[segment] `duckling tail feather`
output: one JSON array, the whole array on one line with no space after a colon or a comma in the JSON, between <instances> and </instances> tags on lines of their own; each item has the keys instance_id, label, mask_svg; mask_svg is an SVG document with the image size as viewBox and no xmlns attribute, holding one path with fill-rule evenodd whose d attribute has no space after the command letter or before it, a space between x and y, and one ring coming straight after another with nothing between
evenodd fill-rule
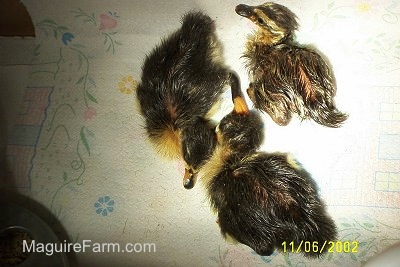
<instances>
[{"instance_id":1,"label":"duckling tail feather","mask_svg":"<svg viewBox=\"0 0 400 267\"><path fill-rule=\"evenodd\" d=\"M181 37L181 41L187 40L186 44L187 43L194 44L193 40L197 40L200 37L210 36L215 30L215 26L212 19L207 15L201 12L190 12L183 16L182 20ZM208 44L209 40L206 38L204 38L204 42ZM208 45L204 45L207 49ZM200 47L202 45L197 45Z\"/></svg>"},{"instance_id":2,"label":"duckling tail feather","mask_svg":"<svg viewBox=\"0 0 400 267\"><path fill-rule=\"evenodd\" d=\"M323 105L318 105L317 109L313 110L310 111L310 117L315 121L320 124L328 127L337 128L341 127L348 117L348 114L340 112L337 108L331 105L325 105L327 104Z\"/></svg>"}]
</instances>

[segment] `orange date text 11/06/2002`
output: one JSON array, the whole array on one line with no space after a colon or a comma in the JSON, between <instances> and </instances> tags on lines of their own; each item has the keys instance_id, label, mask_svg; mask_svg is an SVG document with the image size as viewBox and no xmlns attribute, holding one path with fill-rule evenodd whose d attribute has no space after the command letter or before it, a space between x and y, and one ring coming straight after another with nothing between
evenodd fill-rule
<instances>
[{"instance_id":1,"label":"orange date text 11/06/2002","mask_svg":"<svg viewBox=\"0 0 400 267\"><path fill-rule=\"evenodd\" d=\"M358 253L358 241L324 241L324 243L320 243L317 241L302 241L297 244L293 241L289 243L285 241L280 245L282 245L282 249L284 253L288 252L297 253L321 253L325 251L329 253Z\"/></svg>"}]
</instances>

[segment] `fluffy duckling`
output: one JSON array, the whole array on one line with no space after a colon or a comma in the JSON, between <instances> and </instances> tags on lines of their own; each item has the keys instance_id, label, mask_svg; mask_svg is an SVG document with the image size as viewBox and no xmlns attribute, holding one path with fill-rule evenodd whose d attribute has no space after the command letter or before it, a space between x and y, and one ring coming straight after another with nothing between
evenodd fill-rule
<instances>
[{"instance_id":1,"label":"fluffy duckling","mask_svg":"<svg viewBox=\"0 0 400 267\"><path fill-rule=\"evenodd\" d=\"M326 211L317 191L317 186L308 173L296 161L286 154L256 152L263 140L263 125L258 113L248 111L242 97L236 97L234 111L223 118L217 128L218 145L213 155L204 168L205 172L201 180L206 186L211 206L218 216L218 222L222 235L226 238L231 238L252 248L256 253L266 256L271 255L276 248L283 250L282 242L294 242L296 249L303 242L318 242L318 251L304 252L307 257L317 257L326 251L325 241L329 242L335 240L337 234L335 224Z\"/></svg>"},{"instance_id":2,"label":"fluffy duckling","mask_svg":"<svg viewBox=\"0 0 400 267\"><path fill-rule=\"evenodd\" d=\"M162 155L172 158L183 158L186 164L183 182L185 188L189 189L194 186L197 174L208 158L212 155L216 142L215 127L210 124L209 119L226 85L239 86L238 77L222 64L220 47L215 34L215 26L213 20L208 16L200 12L191 12L183 16L181 28L166 38L148 54L142 67L142 77L137 89L137 96L141 113L145 120L145 129L150 140Z\"/></svg>"},{"instance_id":3,"label":"fluffy duckling","mask_svg":"<svg viewBox=\"0 0 400 267\"><path fill-rule=\"evenodd\" d=\"M258 6L250 6L242 4L236 6L236 13L249 19L258 26L258 30L253 35L249 37L244 55L246 59L251 82L247 92L255 107L268 113L277 124L283 126L289 123L293 113L297 113L301 119L311 118L318 123L330 127L339 127L349 117L337 109L333 99L336 93L336 88L334 76L330 68L323 58L314 50L300 46L293 40L294 34L298 27L295 14L285 7L276 3L268 2Z\"/></svg>"}]
</instances>

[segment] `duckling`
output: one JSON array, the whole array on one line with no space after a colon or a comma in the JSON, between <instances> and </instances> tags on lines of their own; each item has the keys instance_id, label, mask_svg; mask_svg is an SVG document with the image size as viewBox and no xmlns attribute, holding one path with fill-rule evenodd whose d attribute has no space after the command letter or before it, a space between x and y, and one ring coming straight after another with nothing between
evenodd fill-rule
<instances>
[{"instance_id":1,"label":"duckling","mask_svg":"<svg viewBox=\"0 0 400 267\"><path fill-rule=\"evenodd\" d=\"M242 4L236 6L235 10L238 15L248 18L258 26L258 30L248 38L244 55L251 80L247 92L255 107L268 113L276 124L284 126L290 122L293 113L297 113L301 119L312 119L319 124L329 127L340 127L349 116L339 111L336 107L333 99L336 93L336 88L334 74L321 55L313 49L301 46L294 41L294 32L298 29L297 16L285 6L270 2L257 6L250 6Z\"/></svg>"},{"instance_id":2,"label":"duckling","mask_svg":"<svg viewBox=\"0 0 400 267\"><path fill-rule=\"evenodd\" d=\"M168 36L147 55L143 63L141 79L136 92L141 114L145 121L145 129L149 139L160 154L170 158L183 158L185 162L185 172L183 180L184 187L188 189L192 188L196 181L197 174L212 153L216 144L215 125L211 124L209 118L216 109L221 95L224 91L226 85L236 86L240 87L238 77L223 64L221 57L221 47L216 37L214 21L204 13L192 11L183 16L181 28Z\"/></svg>"},{"instance_id":3,"label":"duckling","mask_svg":"<svg viewBox=\"0 0 400 267\"><path fill-rule=\"evenodd\" d=\"M220 227L222 236L228 239L233 239L250 247L257 253L264 256L271 255L276 248L282 250L284 241L288 243L294 242L295 248L308 241L312 244L318 243L318 248L304 254L309 257L318 257L328 249L323 243L335 240L337 235L335 223L327 213L318 193L316 185L308 172L304 170L298 162L287 154L279 153L267 153L258 151L263 139L263 123L257 112L247 110L243 97L236 97L234 111L223 118L216 129L218 144L213 155L204 168L204 173L201 180L206 188L211 206L218 216L217 222ZM299 251L305 251L303 246Z\"/></svg>"}]
</instances>

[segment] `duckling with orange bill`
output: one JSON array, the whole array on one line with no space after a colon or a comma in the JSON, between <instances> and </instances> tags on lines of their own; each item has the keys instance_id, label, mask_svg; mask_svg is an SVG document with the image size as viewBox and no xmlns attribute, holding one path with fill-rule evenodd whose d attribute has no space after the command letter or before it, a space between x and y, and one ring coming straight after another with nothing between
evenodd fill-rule
<instances>
[{"instance_id":1,"label":"duckling with orange bill","mask_svg":"<svg viewBox=\"0 0 400 267\"><path fill-rule=\"evenodd\" d=\"M183 16L181 28L167 37L147 55L142 68L142 77L137 89L137 96L141 113L145 121L145 128L149 139L154 145L159 153L170 158L182 158L185 162L185 174L183 180L184 187L189 189L194 186L198 172L212 154L216 144L215 127L209 119L216 109L221 95L227 85L240 87L238 77L223 64L221 53L221 48L215 34L215 25L212 19L204 13L193 11Z\"/></svg>"},{"instance_id":2,"label":"duckling with orange bill","mask_svg":"<svg viewBox=\"0 0 400 267\"><path fill-rule=\"evenodd\" d=\"M292 243L297 247L303 243L314 244L313 250L305 252L301 250L307 257L317 257L326 252L327 248L323 243L336 240L337 234L335 223L327 213L318 193L317 186L308 172L303 169L299 163L288 154L259 152L258 150L263 140L263 123L257 112L249 111L245 102L239 91L233 92L234 110L222 119L217 128L217 136L218 144L213 155L204 167L204 173L201 180L205 185L212 208L217 214L221 233L225 238L231 238L252 248L256 253L266 256L271 255L275 249L283 250L283 242Z\"/></svg>"},{"instance_id":3,"label":"duckling with orange bill","mask_svg":"<svg viewBox=\"0 0 400 267\"><path fill-rule=\"evenodd\" d=\"M261 5L255 6L240 4L235 9L237 14L251 20L259 28L248 39L244 56L250 77L250 84L247 92L255 107L269 114L277 125L285 126L290 122L293 114L297 114L302 119L311 119L320 124L329 127L340 127L349 115L339 111L336 107L334 100L336 89L334 74L324 58L314 49L300 45L294 41L294 32L298 29L298 25L295 14L286 7L272 2L268 2Z\"/></svg>"}]
</instances>

